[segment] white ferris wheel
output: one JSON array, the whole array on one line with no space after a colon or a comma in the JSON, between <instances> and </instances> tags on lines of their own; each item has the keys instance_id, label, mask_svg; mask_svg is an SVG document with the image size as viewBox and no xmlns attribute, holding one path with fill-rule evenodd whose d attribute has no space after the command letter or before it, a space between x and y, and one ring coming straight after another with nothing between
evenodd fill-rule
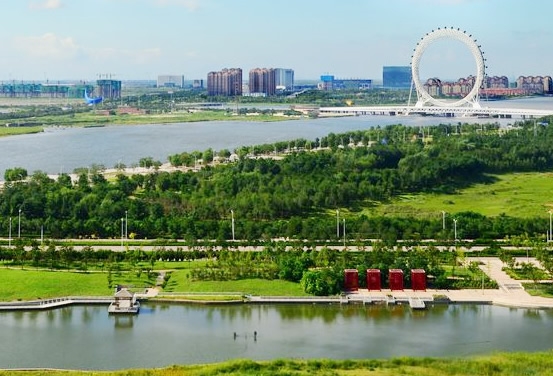
<instances>
[{"instance_id":1,"label":"white ferris wheel","mask_svg":"<svg viewBox=\"0 0 553 376\"><path fill-rule=\"evenodd\" d=\"M485 61L482 50L473 37L465 31L461 31L459 28L455 28L439 28L428 33L418 42L413 54L411 63L412 79L412 86L414 85L417 92L418 99L415 107L423 107L427 105L432 105L442 107L453 107L470 106L475 108L479 108L479 91L482 85L485 75ZM420 61L427 47L437 40L443 38L447 38L454 39L463 43L469 50L473 56L476 64L476 72L474 84L471 91L465 97L453 102L448 102L432 97L421 82L419 71L419 67Z\"/></svg>"}]
</instances>

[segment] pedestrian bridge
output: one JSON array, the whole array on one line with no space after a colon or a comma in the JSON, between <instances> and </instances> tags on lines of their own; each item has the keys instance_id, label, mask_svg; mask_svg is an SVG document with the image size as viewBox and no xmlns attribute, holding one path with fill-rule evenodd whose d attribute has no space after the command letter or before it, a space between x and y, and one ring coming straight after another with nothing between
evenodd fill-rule
<instances>
[{"instance_id":1,"label":"pedestrian bridge","mask_svg":"<svg viewBox=\"0 0 553 376\"><path fill-rule=\"evenodd\" d=\"M553 109L549 110L504 108L491 108L487 107L483 108L462 107L444 107L428 106L418 107L404 105L406 106L375 106L357 107L353 106L349 107L320 107L318 112L322 115L357 115L386 115L395 116L424 115L452 117L469 117L512 118L517 117L525 119L530 119L553 115Z\"/></svg>"}]
</instances>

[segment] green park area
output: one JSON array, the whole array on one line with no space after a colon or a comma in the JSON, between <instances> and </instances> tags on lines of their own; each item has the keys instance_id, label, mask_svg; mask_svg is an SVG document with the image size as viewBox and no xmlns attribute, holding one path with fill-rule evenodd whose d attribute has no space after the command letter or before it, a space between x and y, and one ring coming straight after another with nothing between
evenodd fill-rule
<instances>
[{"instance_id":1,"label":"green park area","mask_svg":"<svg viewBox=\"0 0 553 376\"><path fill-rule=\"evenodd\" d=\"M476 183L468 187L459 189L453 193L427 193L405 194L399 195L388 202L378 203L369 210L376 215L407 217L415 216L431 218L440 217L442 211L449 213L466 212L471 211L487 216L495 216L503 215L526 218L531 217L547 216L549 210L553 209L553 198L550 193L553 182L553 172L533 172L531 173L512 173L488 176L490 182L482 183Z\"/></svg>"}]
</instances>

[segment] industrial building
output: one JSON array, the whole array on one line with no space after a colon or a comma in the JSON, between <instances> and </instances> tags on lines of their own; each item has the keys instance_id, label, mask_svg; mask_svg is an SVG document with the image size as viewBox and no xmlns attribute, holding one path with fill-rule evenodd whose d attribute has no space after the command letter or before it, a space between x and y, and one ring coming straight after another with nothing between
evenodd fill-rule
<instances>
[{"instance_id":1,"label":"industrial building","mask_svg":"<svg viewBox=\"0 0 553 376\"><path fill-rule=\"evenodd\" d=\"M194 79L192 83L192 88L195 89L203 89L204 87L204 80L202 79Z\"/></svg>"},{"instance_id":2,"label":"industrial building","mask_svg":"<svg viewBox=\"0 0 553 376\"><path fill-rule=\"evenodd\" d=\"M226 68L220 71L213 71L208 73L207 80L207 90L209 96L242 96L242 69L238 68L232 68L228 69Z\"/></svg>"},{"instance_id":3,"label":"industrial building","mask_svg":"<svg viewBox=\"0 0 553 376\"><path fill-rule=\"evenodd\" d=\"M280 68L275 68L275 82L277 90L290 91L294 90L294 70L290 69Z\"/></svg>"},{"instance_id":4,"label":"industrial building","mask_svg":"<svg viewBox=\"0 0 553 376\"><path fill-rule=\"evenodd\" d=\"M120 80L106 79L99 79L96 81L97 85L97 91L95 91L96 96L101 97L105 100L108 99L121 99L122 82Z\"/></svg>"},{"instance_id":5,"label":"industrial building","mask_svg":"<svg viewBox=\"0 0 553 376\"><path fill-rule=\"evenodd\" d=\"M383 66L383 87L391 89L408 89L411 87L412 79L412 74L410 66Z\"/></svg>"},{"instance_id":6,"label":"industrial building","mask_svg":"<svg viewBox=\"0 0 553 376\"><path fill-rule=\"evenodd\" d=\"M157 79L157 87L170 87L183 88L184 86L184 75L159 75Z\"/></svg>"},{"instance_id":7,"label":"industrial building","mask_svg":"<svg viewBox=\"0 0 553 376\"><path fill-rule=\"evenodd\" d=\"M5 97L18 98L16 97L31 98L39 98L43 97L54 98L82 98L85 92L92 93L94 89L94 86L83 82L75 83L59 83L55 84L45 83L46 84L40 83L18 82L13 81L8 83L0 82L0 96Z\"/></svg>"},{"instance_id":8,"label":"industrial building","mask_svg":"<svg viewBox=\"0 0 553 376\"><path fill-rule=\"evenodd\" d=\"M321 75L321 84L319 85L319 89L327 91L332 90L368 90L372 89L372 79L351 78L347 79L342 79L336 78L332 75Z\"/></svg>"}]
</instances>

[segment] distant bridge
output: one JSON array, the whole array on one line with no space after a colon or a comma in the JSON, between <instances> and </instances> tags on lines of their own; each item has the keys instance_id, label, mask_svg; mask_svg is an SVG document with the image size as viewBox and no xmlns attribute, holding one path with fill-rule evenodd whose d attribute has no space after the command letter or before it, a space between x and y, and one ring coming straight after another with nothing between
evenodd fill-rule
<instances>
[{"instance_id":1,"label":"distant bridge","mask_svg":"<svg viewBox=\"0 0 553 376\"><path fill-rule=\"evenodd\" d=\"M340 115L388 115L392 116L401 115L405 116L410 115L427 115L451 117L479 117L502 118L508 118L519 117L525 119L530 119L553 115L553 109L549 110L504 108L484 108L462 107L446 107L428 106L418 107L404 105L406 106L395 106L337 107L319 107L319 114Z\"/></svg>"}]
</instances>

